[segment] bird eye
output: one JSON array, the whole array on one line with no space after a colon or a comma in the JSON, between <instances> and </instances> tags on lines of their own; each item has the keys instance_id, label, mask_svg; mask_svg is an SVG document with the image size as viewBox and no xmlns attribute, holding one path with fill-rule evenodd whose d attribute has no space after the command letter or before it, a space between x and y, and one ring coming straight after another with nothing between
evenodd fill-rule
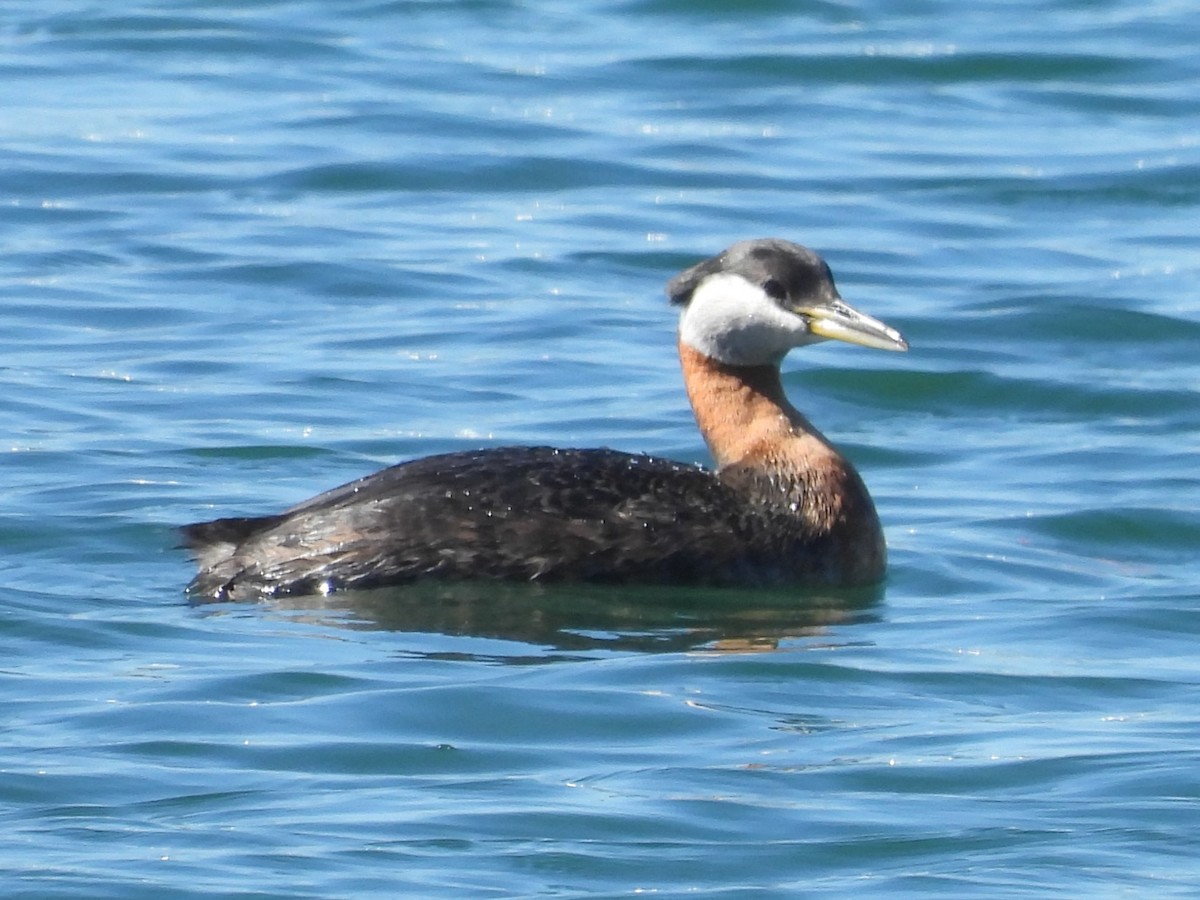
<instances>
[{"instance_id":1,"label":"bird eye","mask_svg":"<svg viewBox=\"0 0 1200 900\"><path fill-rule=\"evenodd\" d=\"M786 289L782 283L774 278L770 278L765 281L762 286L763 291L774 300L778 301L782 301L786 299L787 293Z\"/></svg>"}]
</instances>

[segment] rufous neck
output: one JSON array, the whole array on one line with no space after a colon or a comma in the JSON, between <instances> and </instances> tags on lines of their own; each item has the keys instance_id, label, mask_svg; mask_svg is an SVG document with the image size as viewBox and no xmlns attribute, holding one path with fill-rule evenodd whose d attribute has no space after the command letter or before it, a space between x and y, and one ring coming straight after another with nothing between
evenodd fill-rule
<instances>
[{"instance_id":1,"label":"rufous neck","mask_svg":"<svg viewBox=\"0 0 1200 900\"><path fill-rule=\"evenodd\" d=\"M823 455L836 453L828 442L785 397L778 365L736 366L715 360L681 341L679 351L686 389L700 430L719 468L740 462L752 464L797 453Z\"/></svg>"}]
</instances>

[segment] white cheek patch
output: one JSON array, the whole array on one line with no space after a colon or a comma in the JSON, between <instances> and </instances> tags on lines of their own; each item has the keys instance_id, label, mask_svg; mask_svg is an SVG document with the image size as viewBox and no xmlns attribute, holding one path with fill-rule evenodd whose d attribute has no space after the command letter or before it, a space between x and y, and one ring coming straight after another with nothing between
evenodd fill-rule
<instances>
[{"instance_id":1,"label":"white cheek patch","mask_svg":"<svg viewBox=\"0 0 1200 900\"><path fill-rule=\"evenodd\" d=\"M719 273L704 280L696 289L680 318L680 338L683 343L713 359L732 365L753 365L776 364L793 348L823 339L810 333L804 318L784 310L758 286L735 274Z\"/></svg>"}]
</instances>

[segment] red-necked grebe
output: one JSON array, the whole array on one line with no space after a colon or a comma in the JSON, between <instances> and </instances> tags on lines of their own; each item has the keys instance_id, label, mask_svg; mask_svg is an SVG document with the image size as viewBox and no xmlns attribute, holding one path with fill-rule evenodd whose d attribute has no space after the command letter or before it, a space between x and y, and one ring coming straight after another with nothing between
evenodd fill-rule
<instances>
[{"instance_id":1,"label":"red-necked grebe","mask_svg":"<svg viewBox=\"0 0 1200 900\"><path fill-rule=\"evenodd\" d=\"M182 527L184 543L196 556L200 570L187 589L198 599L226 600L386 586L424 579L486 579L660 584L850 586L876 583L884 574L886 554L880 521L857 470L787 400L780 381L780 363L790 349L830 338L892 351L908 349L899 332L847 306L838 295L828 265L814 252L784 240L743 241L677 275L666 287L672 303L681 306L678 345L686 388L699 428L717 465L713 471L673 461L609 450L512 447L451 453L402 463L319 495L275 516L221 519Z\"/></svg>"}]
</instances>

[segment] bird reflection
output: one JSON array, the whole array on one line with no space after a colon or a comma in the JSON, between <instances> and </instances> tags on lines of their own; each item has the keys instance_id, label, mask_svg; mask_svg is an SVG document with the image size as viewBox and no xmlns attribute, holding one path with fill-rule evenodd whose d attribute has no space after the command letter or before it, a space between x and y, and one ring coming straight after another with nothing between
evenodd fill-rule
<instances>
[{"instance_id":1,"label":"bird reflection","mask_svg":"<svg viewBox=\"0 0 1200 900\"><path fill-rule=\"evenodd\" d=\"M719 652L765 652L789 640L819 638L829 626L869 620L882 592L879 588L847 589L798 597L794 590L779 591L558 584L450 583L442 582L337 593L329 596L279 597L264 603L278 613L327 626L500 640L529 645L515 656L544 656L546 651L572 653L605 650L644 652L674 652L700 650ZM438 652L417 655L445 655L442 643Z\"/></svg>"}]
</instances>

